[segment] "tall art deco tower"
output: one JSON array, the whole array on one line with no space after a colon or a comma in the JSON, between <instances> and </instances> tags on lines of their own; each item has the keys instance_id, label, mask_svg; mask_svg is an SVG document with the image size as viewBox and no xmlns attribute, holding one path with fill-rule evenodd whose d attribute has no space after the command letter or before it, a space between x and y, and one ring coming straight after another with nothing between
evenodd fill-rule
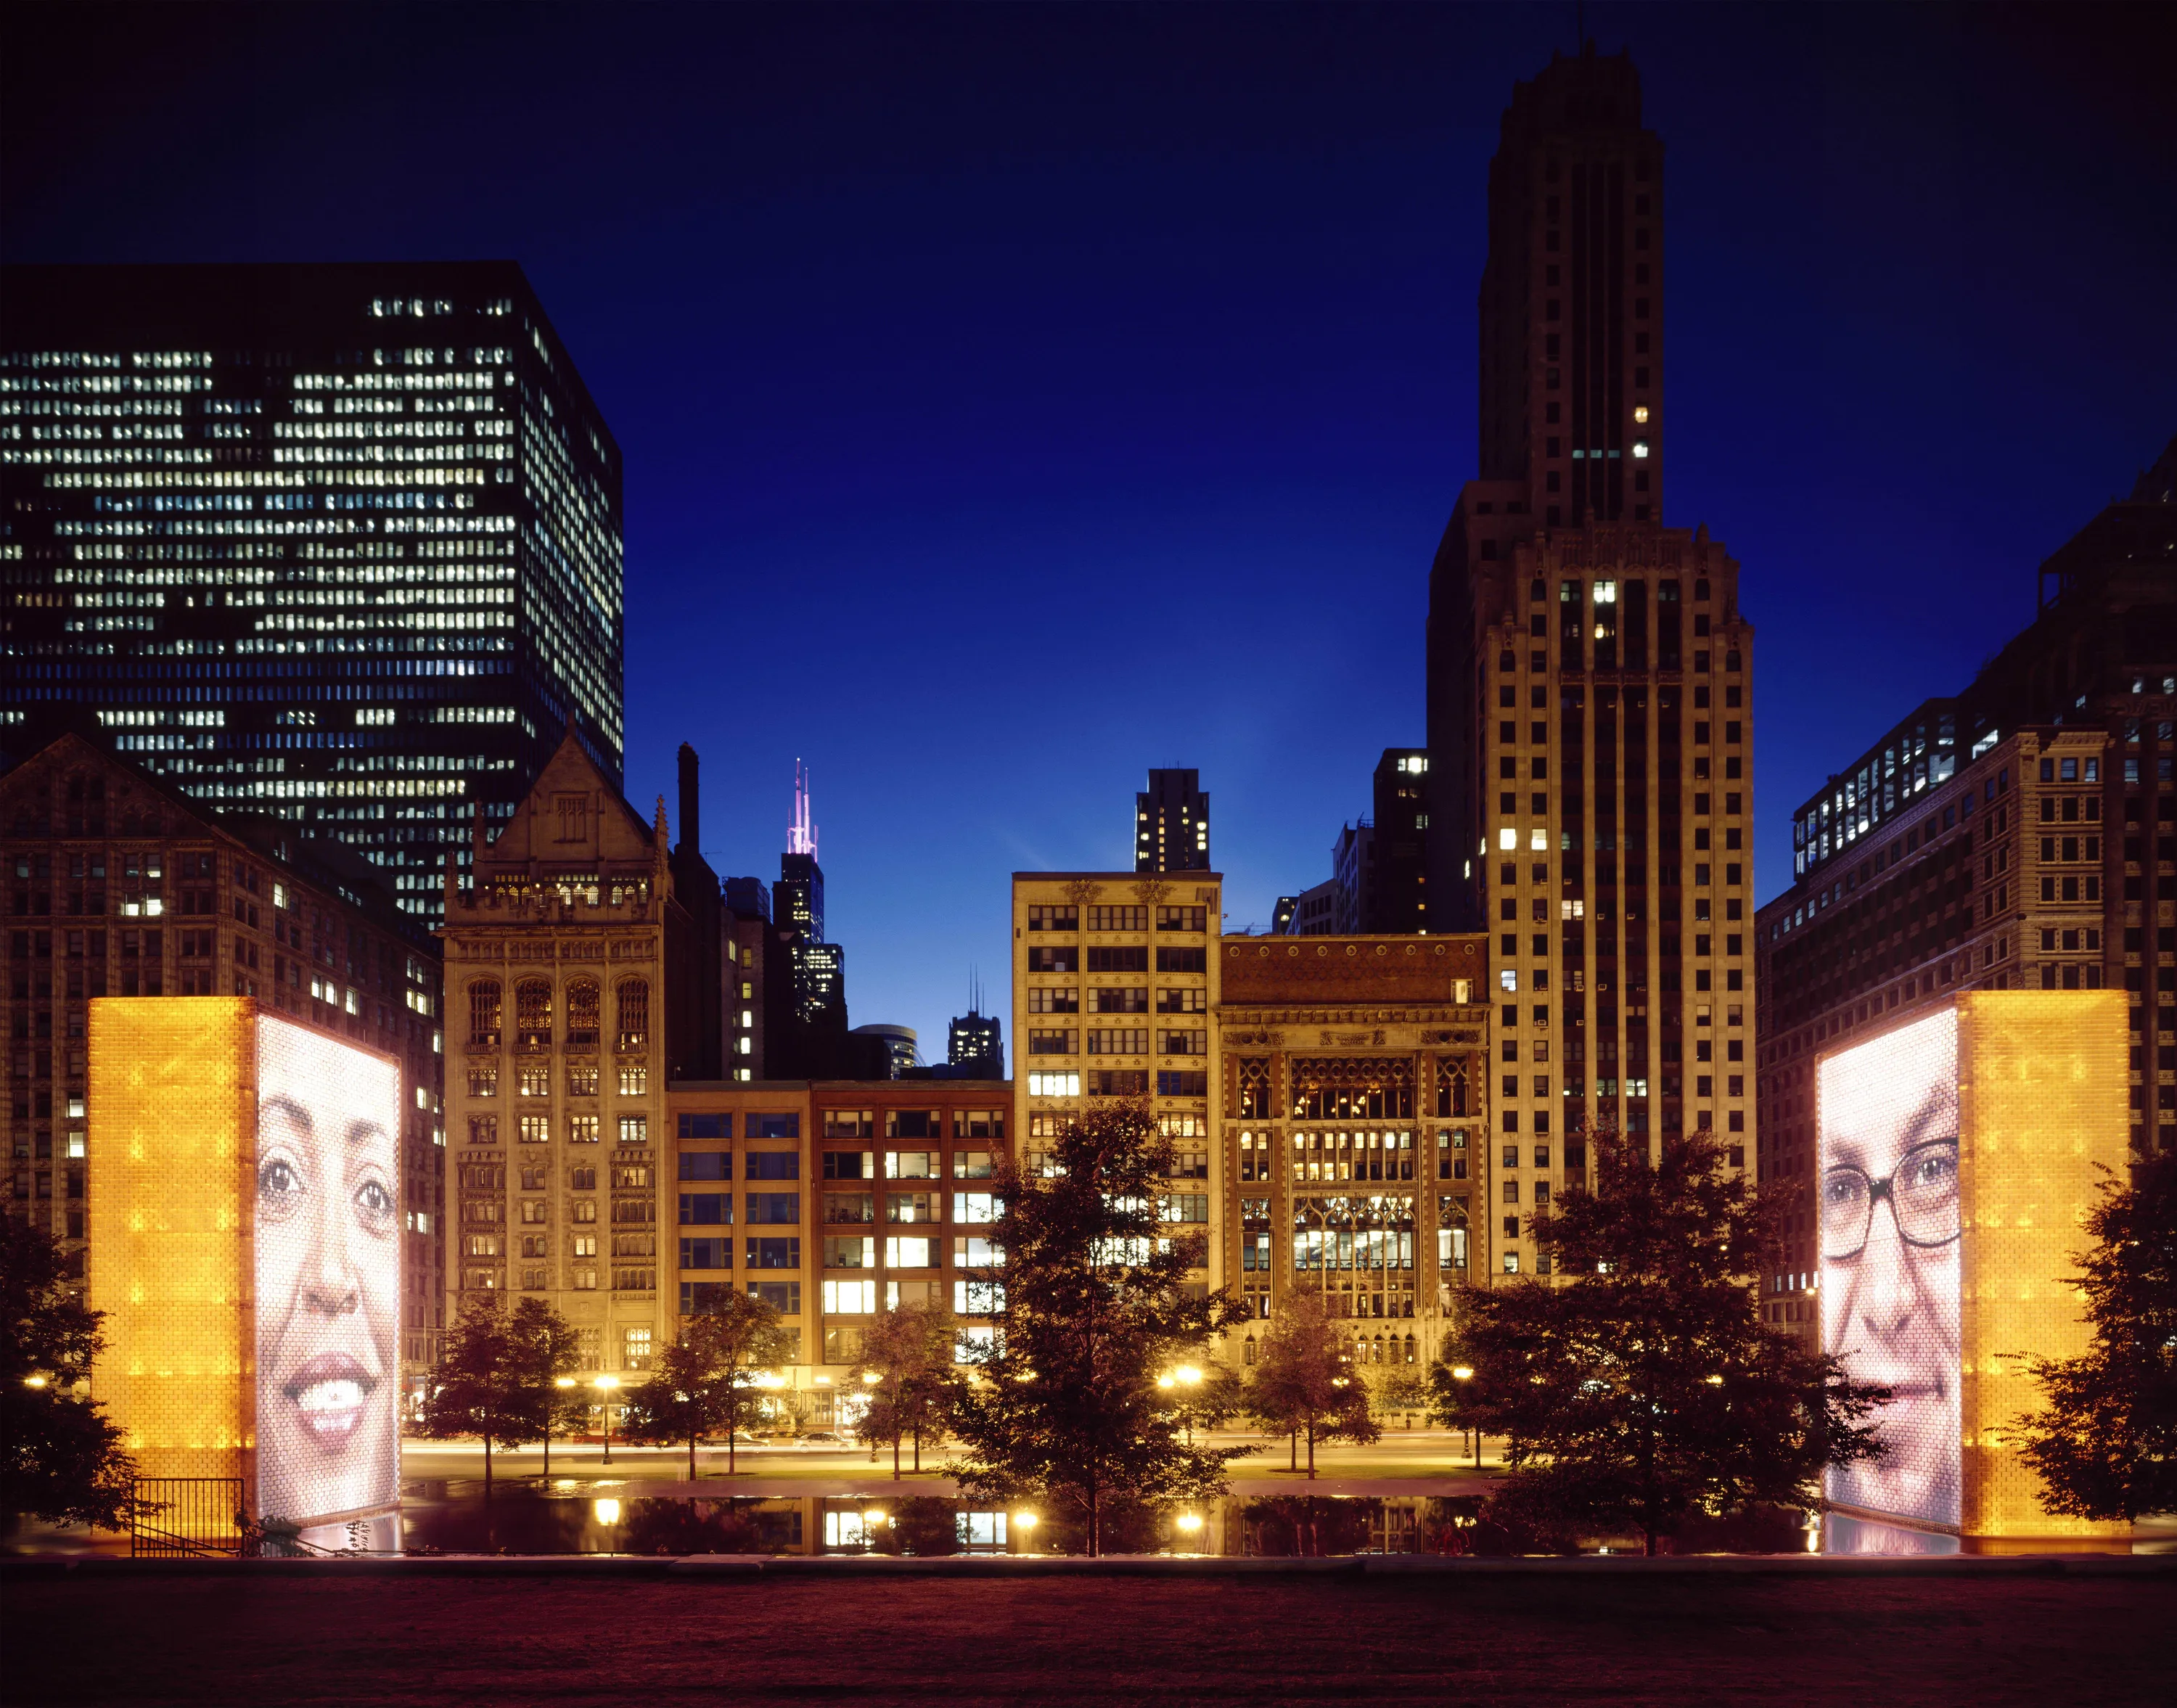
<instances>
[{"instance_id":1,"label":"tall art deco tower","mask_svg":"<svg viewBox=\"0 0 2177 1708\"><path fill-rule=\"evenodd\" d=\"M1598 57L1590 46L1515 89L1489 174L1489 250L1480 290L1480 476L1463 488L1432 566L1427 644L1432 839L1431 895L1443 898L1441 929L1488 931L1498 1014L1498 1149L1531 1177L1523 1199L1590 1166L1587 1139L1601 1127L1650 1138L1710 1127L1744 1164L1754 1156L1747 1063L1752 1056L1751 631L1738 613L1737 565L1718 543L1661 521L1667 428L1663 363L1663 148L1641 120L1639 78L1628 57Z\"/></svg>"}]
</instances>

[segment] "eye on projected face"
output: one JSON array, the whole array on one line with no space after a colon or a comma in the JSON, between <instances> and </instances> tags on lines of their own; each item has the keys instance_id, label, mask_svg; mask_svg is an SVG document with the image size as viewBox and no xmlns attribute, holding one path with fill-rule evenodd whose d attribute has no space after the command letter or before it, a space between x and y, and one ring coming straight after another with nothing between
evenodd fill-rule
<instances>
[{"instance_id":1,"label":"eye on projected face","mask_svg":"<svg viewBox=\"0 0 2177 1708\"><path fill-rule=\"evenodd\" d=\"M259 1509L262 1514L301 1520L390 1504L396 1494L400 1271L397 1072L390 1064L281 1021L261 1020L256 1197Z\"/></svg>"},{"instance_id":2,"label":"eye on projected face","mask_svg":"<svg viewBox=\"0 0 2177 1708\"><path fill-rule=\"evenodd\" d=\"M1822 1067L1822 1170L1820 1206L1823 1340L1856 1379L1890 1387L1893 1401L1877 1415L1883 1459L1831 1471L1829 1498L1846 1505L1948 1525L1958 1522L1960 1479L1960 1313L1957 1052L1955 1015L1947 1012L1830 1059Z\"/></svg>"}]
</instances>

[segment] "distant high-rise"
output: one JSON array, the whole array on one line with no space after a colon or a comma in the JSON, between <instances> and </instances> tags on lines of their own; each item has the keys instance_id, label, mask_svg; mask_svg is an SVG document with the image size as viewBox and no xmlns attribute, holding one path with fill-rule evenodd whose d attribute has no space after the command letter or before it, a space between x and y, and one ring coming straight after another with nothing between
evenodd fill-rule
<instances>
[{"instance_id":1,"label":"distant high-rise","mask_svg":"<svg viewBox=\"0 0 2177 1708\"><path fill-rule=\"evenodd\" d=\"M848 1034L843 947L825 940L825 878L820 864L807 771L797 762L794 810L778 881L772 888L773 927L786 947L788 978L785 990L775 992L774 1023L769 1027L767 1072L776 1078L838 1078L848 1072L845 1040Z\"/></svg>"},{"instance_id":2,"label":"distant high-rise","mask_svg":"<svg viewBox=\"0 0 2177 1708\"><path fill-rule=\"evenodd\" d=\"M1149 789L1137 794L1136 870L1139 873L1209 870L1209 795L1199 788L1198 770L1187 769L1152 769L1148 775Z\"/></svg>"},{"instance_id":3,"label":"distant high-rise","mask_svg":"<svg viewBox=\"0 0 2177 1708\"><path fill-rule=\"evenodd\" d=\"M1380 935L1423 933L1430 930L1426 861L1429 821L1424 790L1429 758L1425 750L1385 749L1373 776L1373 835L1369 851L1371 870L1359 930Z\"/></svg>"},{"instance_id":4,"label":"distant high-rise","mask_svg":"<svg viewBox=\"0 0 2177 1708\"><path fill-rule=\"evenodd\" d=\"M854 1028L848 1034L857 1078L899 1079L925 1065L919 1054L918 1033L913 1028L897 1023L874 1023Z\"/></svg>"},{"instance_id":5,"label":"distant high-rise","mask_svg":"<svg viewBox=\"0 0 2177 1708\"><path fill-rule=\"evenodd\" d=\"M405 909L435 918L446 864L464 865L479 808L488 833L502 828L570 727L615 790L622 779L623 547L621 455L566 349L514 262L6 268L6 347L0 358L0 489L13 548L0 567L18 751L74 727L211 808L270 813L354 847L385 872ZM602 808L569 800L570 824Z\"/></svg>"},{"instance_id":6,"label":"distant high-rise","mask_svg":"<svg viewBox=\"0 0 2177 1708\"><path fill-rule=\"evenodd\" d=\"M1662 142L1642 123L1639 78L1629 60L1583 50L1514 90L1489 177L1489 251L1481 292L1481 476L1461 490L1432 571L1428 632L1427 909L1430 932L1490 931L1503 1076L1498 1126L1509 1163L1488 1198L1532 1203L1585 1179L1590 1133L1622 1133L1640 1144L1705 1127L1749 1170L1757 1154L1744 1062L1752 1039L1752 630L1738 608L1738 564L1705 532L1662 526ZM1507 1213L1497 1233L1501 1272L1522 1273L1547 1260Z\"/></svg>"},{"instance_id":7,"label":"distant high-rise","mask_svg":"<svg viewBox=\"0 0 2177 1708\"><path fill-rule=\"evenodd\" d=\"M982 1014L975 1004L965 1016L953 1017L948 1027L947 1066L955 1071L955 1077L1004 1078L1002 1022L1000 1016Z\"/></svg>"}]
</instances>

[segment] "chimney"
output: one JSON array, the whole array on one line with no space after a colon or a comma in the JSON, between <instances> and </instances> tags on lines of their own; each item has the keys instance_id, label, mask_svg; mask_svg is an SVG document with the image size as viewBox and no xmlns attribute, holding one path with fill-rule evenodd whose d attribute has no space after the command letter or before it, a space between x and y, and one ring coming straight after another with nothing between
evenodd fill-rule
<instances>
[{"instance_id":1,"label":"chimney","mask_svg":"<svg viewBox=\"0 0 2177 1708\"><path fill-rule=\"evenodd\" d=\"M679 747L679 813L681 827L681 849L701 857L701 841L698 772L699 757L693 747L685 742Z\"/></svg>"}]
</instances>

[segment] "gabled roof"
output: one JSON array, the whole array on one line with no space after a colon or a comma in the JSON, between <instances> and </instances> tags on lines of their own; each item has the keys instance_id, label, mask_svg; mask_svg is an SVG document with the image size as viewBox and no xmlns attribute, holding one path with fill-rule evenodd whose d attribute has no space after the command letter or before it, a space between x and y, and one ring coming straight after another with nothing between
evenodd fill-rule
<instances>
[{"instance_id":1,"label":"gabled roof","mask_svg":"<svg viewBox=\"0 0 2177 1708\"><path fill-rule=\"evenodd\" d=\"M656 823L647 823L603 772L570 728L505 827L477 856L478 867L543 862L562 866L592 862L650 862L660 857L665 832L663 800Z\"/></svg>"}]
</instances>

